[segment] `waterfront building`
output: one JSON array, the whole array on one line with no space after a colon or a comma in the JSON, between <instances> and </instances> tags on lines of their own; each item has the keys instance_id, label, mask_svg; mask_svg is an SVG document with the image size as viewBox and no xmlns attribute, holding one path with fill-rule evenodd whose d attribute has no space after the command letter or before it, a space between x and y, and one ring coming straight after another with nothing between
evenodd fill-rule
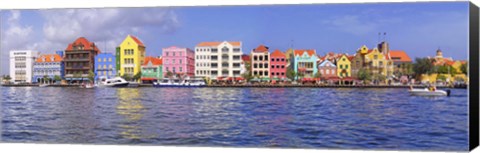
<instances>
[{"instance_id":1,"label":"waterfront building","mask_svg":"<svg viewBox=\"0 0 480 153\"><path fill-rule=\"evenodd\" d=\"M294 50L294 58L292 62L293 62L293 69L295 73L303 75L304 78L313 78L317 71L318 70L316 66L318 60L318 56L316 55L316 51L312 49L308 49L310 50ZM298 77L295 78L298 79Z\"/></svg>"},{"instance_id":2,"label":"waterfront building","mask_svg":"<svg viewBox=\"0 0 480 153\"><path fill-rule=\"evenodd\" d=\"M163 79L163 60L160 56L160 58L152 57L147 56L147 58L146 56L143 65L142 63L141 70L142 74L141 79L143 83L152 83L157 81Z\"/></svg>"},{"instance_id":3,"label":"waterfront building","mask_svg":"<svg viewBox=\"0 0 480 153\"><path fill-rule=\"evenodd\" d=\"M390 53L391 59L393 63L393 72L399 74L406 75L409 68L411 68L412 61L411 59L405 51L399 50L391 50ZM398 76L396 77L400 77L402 76Z\"/></svg>"},{"instance_id":4,"label":"waterfront building","mask_svg":"<svg viewBox=\"0 0 480 153\"><path fill-rule=\"evenodd\" d=\"M219 77L239 77L241 74L242 50L242 42L232 42L224 41L222 42L202 42L196 45L195 50L195 76L208 77L212 79L216 79Z\"/></svg>"},{"instance_id":5,"label":"waterfront building","mask_svg":"<svg viewBox=\"0 0 480 153\"><path fill-rule=\"evenodd\" d=\"M434 66L438 67L443 66L447 66L448 70L447 71L449 72L442 74L435 73L431 74L422 74L420 80L421 78L421 82L427 83L434 83L438 81L443 81L437 77L441 75L446 78L445 82L447 82L451 83L455 81L461 81L468 82L468 78L467 75L463 74L461 70L461 66L466 63L466 61L456 60L452 59L454 58L448 57L448 58L443 56L443 51L439 49L437 49L436 54L437 55L432 58L430 57L426 57L431 60L432 60Z\"/></svg>"},{"instance_id":6,"label":"waterfront building","mask_svg":"<svg viewBox=\"0 0 480 153\"><path fill-rule=\"evenodd\" d=\"M57 81L55 77L56 76L63 80L64 76L64 70L63 55L63 51L57 51L56 54L48 54L40 55L36 60L33 67L33 78L32 82L35 83L43 83L43 81L48 81L43 79L45 78L43 77L47 76L50 82L55 82Z\"/></svg>"},{"instance_id":7,"label":"waterfront building","mask_svg":"<svg viewBox=\"0 0 480 153\"><path fill-rule=\"evenodd\" d=\"M63 59L65 66L64 75L65 73L65 79L70 82L82 82L88 80L88 75L90 71L94 73L94 68L95 56L101 52L97 47L95 43L88 41L85 37L81 37L76 39L73 43L69 44L65 50L65 55Z\"/></svg>"},{"instance_id":8,"label":"waterfront building","mask_svg":"<svg viewBox=\"0 0 480 153\"><path fill-rule=\"evenodd\" d=\"M358 49L355 54L351 62L351 66L352 76L358 77L357 74L360 69L366 69L368 64L366 61L366 54L370 51L367 46L364 45Z\"/></svg>"},{"instance_id":9,"label":"waterfront building","mask_svg":"<svg viewBox=\"0 0 480 153\"><path fill-rule=\"evenodd\" d=\"M164 76L165 76L170 72L175 75L179 75L194 76L195 74L195 52L188 48L184 48L173 46L168 48L163 48L162 52L163 62L163 68Z\"/></svg>"},{"instance_id":10,"label":"waterfront building","mask_svg":"<svg viewBox=\"0 0 480 153\"><path fill-rule=\"evenodd\" d=\"M95 80L97 80L100 78L112 78L116 76L117 75L116 63L116 56L111 53L99 53L95 58L95 72L94 70L95 76Z\"/></svg>"},{"instance_id":11,"label":"waterfront building","mask_svg":"<svg viewBox=\"0 0 480 153\"><path fill-rule=\"evenodd\" d=\"M318 63L318 70L322 77L325 78L332 78L337 77L337 68L335 64L329 60L326 60L326 59Z\"/></svg>"},{"instance_id":12,"label":"waterfront building","mask_svg":"<svg viewBox=\"0 0 480 153\"><path fill-rule=\"evenodd\" d=\"M19 83L30 83L32 82L33 72L33 66L35 61L38 56L38 52L37 51L29 50L12 50L14 51L10 51L10 56L9 54L10 60L10 72L9 72L11 79L12 82Z\"/></svg>"},{"instance_id":13,"label":"waterfront building","mask_svg":"<svg viewBox=\"0 0 480 153\"><path fill-rule=\"evenodd\" d=\"M350 57L345 54L338 58L338 59L336 63L337 69L337 76L342 78L346 77L350 77L352 76L351 69L351 61L353 58L353 56L350 56Z\"/></svg>"},{"instance_id":14,"label":"waterfront building","mask_svg":"<svg viewBox=\"0 0 480 153\"><path fill-rule=\"evenodd\" d=\"M270 58L269 47L263 45L259 45L259 46L251 51L251 66L252 74L254 77L263 78L270 78L269 69L270 71Z\"/></svg>"},{"instance_id":15,"label":"waterfront building","mask_svg":"<svg viewBox=\"0 0 480 153\"><path fill-rule=\"evenodd\" d=\"M146 48L142 41L136 37L129 34L117 48L117 52L116 57L118 60L119 64L117 65L118 67L118 72L120 76L122 76L127 75L131 77L137 74L141 71L141 66L144 62L145 52L145 48Z\"/></svg>"},{"instance_id":16,"label":"waterfront building","mask_svg":"<svg viewBox=\"0 0 480 153\"><path fill-rule=\"evenodd\" d=\"M275 50L270 56L270 77L271 79L276 78L277 78L281 79L286 78L287 64L287 59L285 54L279 50Z\"/></svg>"}]
</instances>

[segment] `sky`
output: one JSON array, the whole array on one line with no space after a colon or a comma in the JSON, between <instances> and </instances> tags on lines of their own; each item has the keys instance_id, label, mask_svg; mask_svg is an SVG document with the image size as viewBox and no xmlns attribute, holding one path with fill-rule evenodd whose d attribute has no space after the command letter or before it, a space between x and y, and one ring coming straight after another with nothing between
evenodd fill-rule
<instances>
[{"instance_id":1,"label":"sky","mask_svg":"<svg viewBox=\"0 0 480 153\"><path fill-rule=\"evenodd\" d=\"M350 4L274 5L239 6L148 7L144 8L107 8L85 9L53 9L31 10L1 10L0 18L1 29L0 62L1 66L0 74L8 74L9 50L37 50L44 54L51 54L58 50L65 50L67 46L79 37L85 37L98 45L101 52L114 53L115 49L125 38L129 34L136 36L145 44L147 56L160 56L162 49L172 46L186 47L194 49L196 44L205 41L242 41L242 49L245 54L249 54L251 50L261 44L268 46L272 52L276 49L284 51L292 47L296 49L316 49L317 53L322 56L329 52L354 54L357 49L364 45L372 49L382 40L389 42L391 50L404 50L412 59L419 57L435 56L435 51L440 48L444 56L465 61L468 57L468 2L422 2L420 3L384 3ZM379 40L378 32L383 33Z\"/></svg>"}]
</instances>

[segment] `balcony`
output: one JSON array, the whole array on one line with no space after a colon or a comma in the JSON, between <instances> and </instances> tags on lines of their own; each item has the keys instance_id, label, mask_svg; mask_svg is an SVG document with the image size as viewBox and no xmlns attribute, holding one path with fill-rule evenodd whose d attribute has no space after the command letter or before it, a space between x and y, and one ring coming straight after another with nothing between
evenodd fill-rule
<instances>
[{"instance_id":1,"label":"balcony","mask_svg":"<svg viewBox=\"0 0 480 153\"><path fill-rule=\"evenodd\" d=\"M135 64L122 64L122 67L135 67Z\"/></svg>"},{"instance_id":2,"label":"balcony","mask_svg":"<svg viewBox=\"0 0 480 153\"><path fill-rule=\"evenodd\" d=\"M81 61L85 62L86 61L87 62L91 60L88 58L66 58L62 60L65 62L83 62Z\"/></svg>"},{"instance_id":3,"label":"balcony","mask_svg":"<svg viewBox=\"0 0 480 153\"><path fill-rule=\"evenodd\" d=\"M66 66L65 69L90 69L90 67L86 66Z\"/></svg>"},{"instance_id":4,"label":"balcony","mask_svg":"<svg viewBox=\"0 0 480 153\"><path fill-rule=\"evenodd\" d=\"M66 74L65 77L68 78L72 78L75 76L72 74ZM88 74L81 74L80 77L85 78L89 77L88 76Z\"/></svg>"}]
</instances>

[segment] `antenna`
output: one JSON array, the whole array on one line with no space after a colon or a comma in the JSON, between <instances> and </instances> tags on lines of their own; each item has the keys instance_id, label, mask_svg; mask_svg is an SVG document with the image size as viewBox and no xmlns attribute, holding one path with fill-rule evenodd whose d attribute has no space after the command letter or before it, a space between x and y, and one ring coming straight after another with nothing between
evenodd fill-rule
<instances>
[{"instance_id":1,"label":"antenna","mask_svg":"<svg viewBox=\"0 0 480 153\"><path fill-rule=\"evenodd\" d=\"M380 42L381 40L381 32L378 32L378 37L377 41Z\"/></svg>"}]
</instances>

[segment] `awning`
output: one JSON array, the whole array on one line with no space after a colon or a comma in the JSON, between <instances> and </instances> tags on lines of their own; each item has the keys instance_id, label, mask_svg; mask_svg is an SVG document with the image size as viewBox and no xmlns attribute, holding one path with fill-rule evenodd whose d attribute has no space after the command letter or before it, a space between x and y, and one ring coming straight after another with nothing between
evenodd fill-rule
<instances>
[{"instance_id":1,"label":"awning","mask_svg":"<svg viewBox=\"0 0 480 153\"><path fill-rule=\"evenodd\" d=\"M142 81L150 81L159 80L157 78L147 77L141 78Z\"/></svg>"}]
</instances>

